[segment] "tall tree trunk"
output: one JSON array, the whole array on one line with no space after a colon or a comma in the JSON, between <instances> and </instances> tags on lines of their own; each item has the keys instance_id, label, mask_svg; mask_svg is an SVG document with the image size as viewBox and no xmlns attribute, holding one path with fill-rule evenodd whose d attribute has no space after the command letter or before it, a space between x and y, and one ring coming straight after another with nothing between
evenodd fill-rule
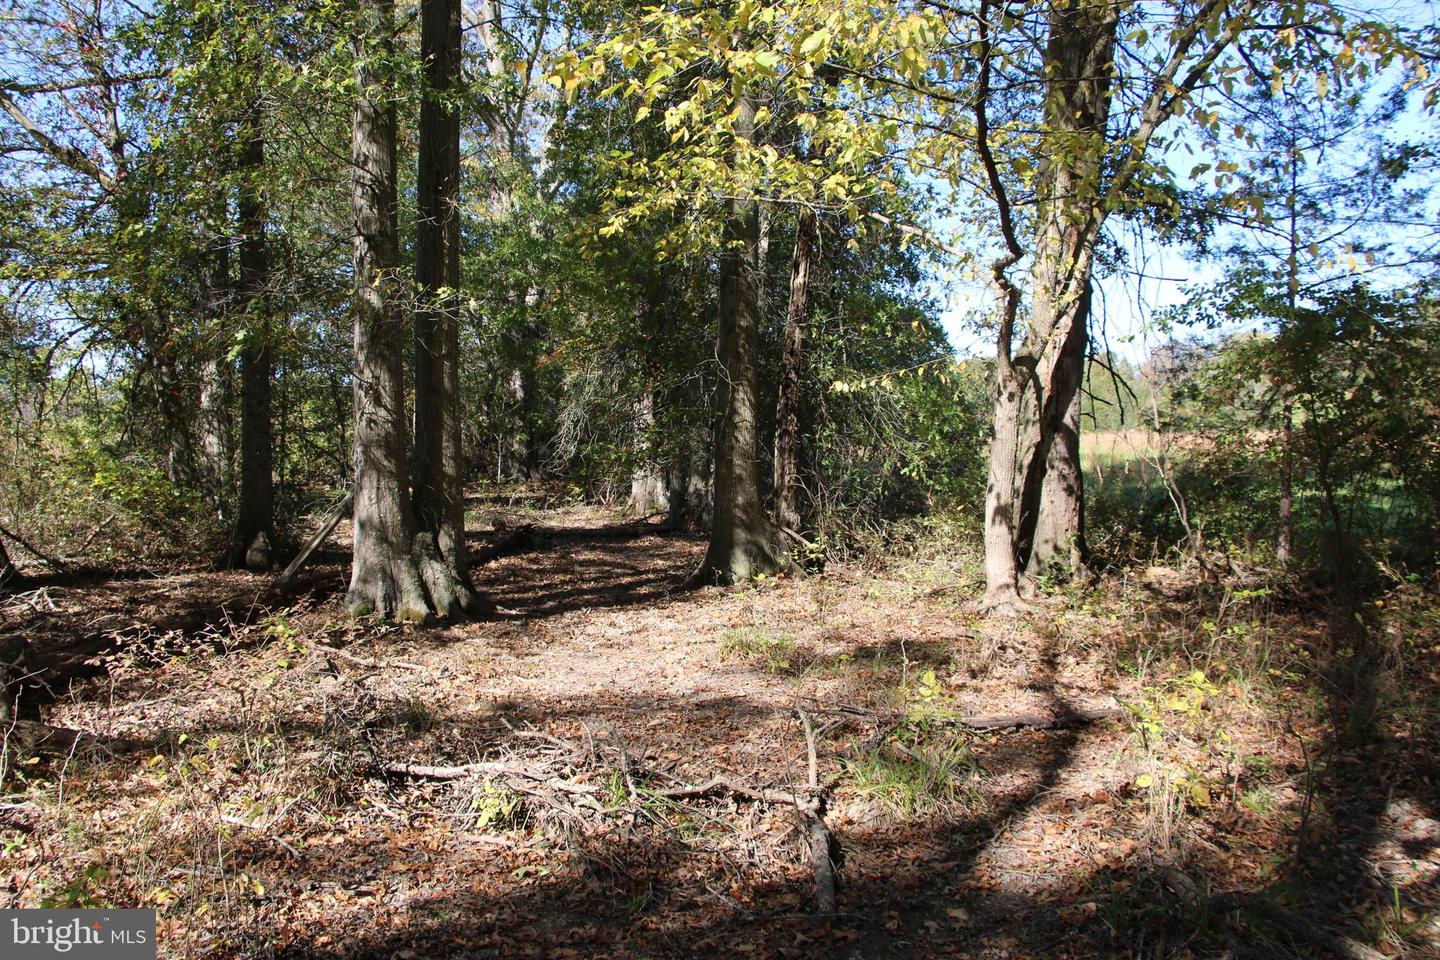
<instances>
[{"instance_id":1,"label":"tall tree trunk","mask_svg":"<svg viewBox=\"0 0 1440 960\"><path fill-rule=\"evenodd\" d=\"M232 370L228 352L228 331L227 317L230 293L229 258L228 246L222 239L211 253L210 271L206 279L206 302L210 334L201 365L200 382L200 437L199 450L202 482L222 521L230 518L233 431L230 410L233 386Z\"/></svg>"},{"instance_id":2,"label":"tall tree trunk","mask_svg":"<svg viewBox=\"0 0 1440 960\"><path fill-rule=\"evenodd\" d=\"M802 523L798 504L800 428L799 417L801 386L803 367L803 327L807 316L811 266L817 237L817 218L812 208L803 206L797 218L796 232L789 287L789 300L784 334L777 401L773 462L774 490L774 517L778 526L794 531L801 531Z\"/></svg>"},{"instance_id":3,"label":"tall tree trunk","mask_svg":"<svg viewBox=\"0 0 1440 960\"><path fill-rule=\"evenodd\" d=\"M720 267L718 348L722 379L718 407L721 412L715 440L714 471L714 513L708 549L691 583L732 583L790 567L776 531L764 507L760 484L757 419L758 407L759 317L756 263L759 238L758 204L752 196L738 196L729 202ZM737 105L736 136L753 140L756 107L753 99L742 92Z\"/></svg>"},{"instance_id":4,"label":"tall tree trunk","mask_svg":"<svg viewBox=\"0 0 1440 960\"><path fill-rule=\"evenodd\" d=\"M1294 418L1293 403L1288 393L1282 405L1282 441L1281 486L1278 508L1279 535L1277 545L1277 559L1282 565L1290 562L1293 550L1293 436ZM1289 188L1287 196L1288 220L1287 293L1287 308L1286 327L1293 327L1296 319L1299 289L1298 171L1300 152L1292 138L1288 158Z\"/></svg>"},{"instance_id":5,"label":"tall tree trunk","mask_svg":"<svg viewBox=\"0 0 1440 960\"><path fill-rule=\"evenodd\" d=\"M1021 355L1034 360L1028 402L1022 405L1032 419L1021 427L1019 486L1016 491L1016 552L1032 577L1045 571L1070 576L1086 573L1079 403L1088 346L1088 320L1094 249L1105 214L1100 196L1111 90L1118 8L1085 0L1072 0L1052 6L1046 59L1045 130L1050 141L1041 164L1035 263L1032 273L1033 310Z\"/></svg>"},{"instance_id":6,"label":"tall tree trunk","mask_svg":"<svg viewBox=\"0 0 1440 960\"><path fill-rule=\"evenodd\" d=\"M253 105L244 125L240 184L237 207L241 236L239 246L239 291L244 312L245 338L240 360L241 420L239 501L228 564L266 570L272 565L274 481L273 468L272 382L274 373L273 326L268 299L269 261L266 231L267 211L261 183L265 158L265 145L258 103Z\"/></svg>"},{"instance_id":7,"label":"tall tree trunk","mask_svg":"<svg viewBox=\"0 0 1440 960\"><path fill-rule=\"evenodd\" d=\"M1040 440L1029 461L1021 496L1021 526L1017 537L1028 577L1035 578L1056 570L1068 575L1082 574L1088 567L1088 551L1083 532L1084 488L1080 457L1081 397L1085 367L1090 293L1086 291L1076 309L1069 335L1058 358L1050 392L1039 412Z\"/></svg>"},{"instance_id":8,"label":"tall tree trunk","mask_svg":"<svg viewBox=\"0 0 1440 960\"><path fill-rule=\"evenodd\" d=\"M654 452L655 406L654 390L647 378L640 396L635 402L632 420L632 453L635 459L631 470L630 491L626 507L628 513L644 518L669 509L669 490Z\"/></svg>"},{"instance_id":9,"label":"tall tree trunk","mask_svg":"<svg viewBox=\"0 0 1440 960\"><path fill-rule=\"evenodd\" d=\"M463 608L451 570L435 552L433 538L418 536L408 490L410 476L404 389L404 350L406 326L399 305L403 294L396 221L396 124L388 62L393 51L393 0L363 0L358 5L355 49L358 93L352 121L352 176L353 250L355 297L353 381L355 426L354 548L348 606L354 615L377 613L403 620L425 621L433 611L457 615Z\"/></svg>"},{"instance_id":10,"label":"tall tree trunk","mask_svg":"<svg viewBox=\"0 0 1440 960\"><path fill-rule=\"evenodd\" d=\"M458 111L452 99L460 82L461 32L459 0L421 0L421 52L426 86L420 112L417 180L416 283L418 290L414 343L415 411L412 492L420 535L432 538L434 551L448 564L468 606L473 606L465 545L459 383L458 289L460 284L459 227L460 129Z\"/></svg>"}]
</instances>

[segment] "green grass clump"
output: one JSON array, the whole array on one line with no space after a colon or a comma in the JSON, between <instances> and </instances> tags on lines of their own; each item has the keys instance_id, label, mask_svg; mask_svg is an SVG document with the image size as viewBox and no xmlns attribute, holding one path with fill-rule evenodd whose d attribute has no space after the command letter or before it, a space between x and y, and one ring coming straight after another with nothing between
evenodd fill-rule
<instances>
[{"instance_id":1,"label":"green grass clump","mask_svg":"<svg viewBox=\"0 0 1440 960\"><path fill-rule=\"evenodd\" d=\"M756 663L769 673L780 673L790 671L796 662L797 645L793 637L783 632L771 632L754 628L733 628L725 631L722 637L720 649L723 657L744 659Z\"/></svg>"}]
</instances>

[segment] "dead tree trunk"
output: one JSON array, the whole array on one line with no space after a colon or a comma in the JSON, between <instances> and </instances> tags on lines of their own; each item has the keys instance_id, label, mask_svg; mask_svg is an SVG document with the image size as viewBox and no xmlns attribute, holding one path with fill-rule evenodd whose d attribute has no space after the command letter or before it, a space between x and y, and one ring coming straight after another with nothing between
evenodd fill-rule
<instances>
[{"instance_id":1,"label":"dead tree trunk","mask_svg":"<svg viewBox=\"0 0 1440 960\"><path fill-rule=\"evenodd\" d=\"M228 566L267 570L273 561L273 465L272 382L274 373L273 328L268 295L269 260L266 230L267 211L261 183L265 159L265 143L258 103L253 105L243 128L240 187L237 206L241 234L239 246L239 291L244 312L245 336L240 361L241 417L239 501Z\"/></svg>"},{"instance_id":2,"label":"dead tree trunk","mask_svg":"<svg viewBox=\"0 0 1440 960\"><path fill-rule=\"evenodd\" d=\"M465 545L459 383L458 289L460 284L459 229L460 129L458 112L452 100L460 81L460 0L423 0L421 7L421 49L426 91L421 103L417 178L416 281L418 292L414 337L415 425L412 465L412 495L420 536L431 538L430 549L448 565L463 606L474 606Z\"/></svg>"},{"instance_id":3,"label":"dead tree trunk","mask_svg":"<svg viewBox=\"0 0 1440 960\"><path fill-rule=\"evenodd\" d=\"M782 351L779 388L777 402L773 462L774 492L774 517L779 528L800 531L802 524L798 503L800 428L799 416L801 387L804 362L803 351L803 328L807 316L811 266L818 232L817 218L812 208L802 207L798 216L789 287L789 299Z\"/></svg>"},{"instance_id":4,"label":"dead tree trunk","mask_svg":"<svg viewBox=\"0 0 1440 960\"><path fill-rule=\"evenodd\" d=\"M759 313L756 263L759 240L758 204L752 196L740 196L730 201L724 229L724 248L721 252L719 302L720 417L715 440L714 473L714 510L709 547L691 583L731 583L787 568L788 562L778 543L778 534L764 508L760 484L757 418L758 409ZM736 137L754 138L755 100L742 92L737 105Z\"/></svg>"}]
</instances>

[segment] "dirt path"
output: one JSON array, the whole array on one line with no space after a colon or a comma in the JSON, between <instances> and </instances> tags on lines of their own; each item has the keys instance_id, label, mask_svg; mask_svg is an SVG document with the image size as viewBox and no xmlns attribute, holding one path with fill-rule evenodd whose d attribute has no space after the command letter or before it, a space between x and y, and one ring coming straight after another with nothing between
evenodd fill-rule
<instances>
[{"instance_id":1,"label":"dirt path","mask_svg":"<svg viewBox=\"0 0 1440 960\"><path fill-rule=\"evenodd\" d=\"M723 591L676 592L703 543L583 507L544 512L494 507L487 521L538 524L520 550L481 566L477 582L500 606L495 620L428 631L356 624L339 615L334 600L345 584L344 550L322 556L294 595L280 597L251 575L202 573L54 587L10 617L55 635L104 637L112 652L43 708L46 721L146 742L140 753L49 762L13 771L10 789L21 804L0 814L13 844L2 874L13 897L158 906L167 956L412 957L972 956L1035 957L1169 956L1185 944L1219 944L1185 883L1259 890L1301 802L1299 748L1251 705L1215 693L1197 715L1161 715L1152 734L1116 720L1057 730L967 731L956 717L1025 711L1049 715L1121 701L1139 705L1189 694L1146 665L1118 663L1116 652L1165 621L1141 622L1097 601L1063 607L1018 627L977 621L966 609L954 566L917 562L876 573L856 569ZM843 859L838 916L814 918L809 852L794 810L728 793L668 802L657 791L721 778L759 790L792 789L808 776L800 709L822 727L817 757ZM384 764L495 761L558 765L564 788L479 777L453 781L385 775ZM1393 817L1392 846L1430 831L1430 807L1413 804ZM1437 876L1433 851L1406 859L1416 891ZM1188 770L1190 780L1157 794L1160 770Z\"/></svg>"}]
</instances>

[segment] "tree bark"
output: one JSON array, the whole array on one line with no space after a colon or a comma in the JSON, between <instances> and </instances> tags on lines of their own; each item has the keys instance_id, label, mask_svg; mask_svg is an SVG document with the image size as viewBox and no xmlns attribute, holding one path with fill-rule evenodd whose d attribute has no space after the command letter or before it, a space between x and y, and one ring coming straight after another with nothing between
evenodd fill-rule
<instances>
[{"instance_id":1,"label":"tree bark","mask_svg":"<svg viewBox=\"0 0 1440 960\"><path fill-rule=\"evenodd\" d=\"M206 279L206 306L210 328L210 336L201 365L200 378L200 439L199 448L201 477L205 490L222 521L229 519L232 474L233 438L231 407L233 376L228 351L228 331L227 317L230 293L229 256L228 247L222 238L211 253L209 274Z\"/></svg>"},{"instance_id":2,"label":"tree bark","mask_svg":"<svg viewBox=\"0 0 1440 960\"><path fill-rule=\"evenodd\" d=\"M708 550L690 582L727 584L786 569L789 565L778 543L778 534L764 508L760 485L757 424L759 323L757 273L756 269L759 238L758 204L753 197L741 195L730 201L724 228L724 247L720 255L719 328L718 346L722 380L717 405L721 413L715 438L714 473L714 512ZM736 137L753 139L756 107L753 98L742 93L737 104Z\"/></svg>"},{"instance_id":3,"label":"tree bark","mask_svg":"<svg viewBox=\"0 0 1440 960\"><path fill-rule=\"evenodd\" d=\"M983 605L989 611L1004 615L1016 612L1020 605L1016 548L1015 490L1018 472L1021 414L1024 385L1023 373L1009 357L1006 328L1012 325L1018 294L1013 289L1002 286L996 297L1002 300L1002 317L1009 316L1009 323L1002 319L1000 340L1002 353L998 366L984 511L984 567L987 585Z\"/></svg>"},{"instance_id":4,"label":"tree bark","mask_svg":"<svg viewBox=\"0 0 1440 960\"><path fill-rule=\"evenodd\" d=\"M774 518L779 527L795 531L801 530L802 524L798 501L800 428L799 417L801 386L804 360L803 351L803 327L807 317L811 267L818 228L815 212L806 205L798 213L789 289L789 299L782 351L773 456L774 498Z\"/></svg>"},{"instance_id":5,"label":"tree bark","mask_svg":"<svg viewBox=\"0 0 1440 960\"><path fill-rule=\"evenodd\" d=\"M1073 576L1086 574L1079 404L1088 347L1088 322L1094 249L1106 213L1101 196L1118 8L1085 0L1069 0L1050 7L1050 35L1046 53L1045 131L1048 142L1040 168L1035 265L1032 271L1033 300L1031 321L1021 353L1032 372L1022 408L1030 413L1030 422L1021 426L1020 485L1015 494L1017 557L1031 577L1046 573Z\"/></svg>"},{"instance_id":6,"label":"tree bark","mask_svg":"<svg viewBox=\"0 0 1440 960\"><path fill-rule=\"evenodd\" d=\"M653 434L655 426L655 405L653 388L648 381L643 385L641 396L636 400L632 422L632 454L635 460L631 470L630 490L625 512L643 518L669 509L669 490L654 453Z\"/></svg>"},{"instance_id":7,"label":"tree bark","mask_svg":"<svg viewBox=\"0 0 1440 960\"><path fill-rule=\"evenodd\" d=\"M396 222L396 125L392 85L387 75L394 44L393 0L363 0L357 5L356 74L358 93L352 120L352 172L353 254L355 294L353 381L355 428L354 549L347 605L355 616L375 613L402 620L427 621L434 610L451 616L463 610L451 570L435 552L433 537L418 536L408 490L409 458L404 391L404 350L406 326L399 306L403 289Z\"/></svg>"},{"instance_id":8,"label":"tree bark","mask_svg":"<svg viewBox=\"0 0 1440 960\"><path fill-rule=\"evenodd\" d=\"M421 7L421 52L426 87L420 110L417 182L417 213L415 277L417 289L414 348L415 402L412 496L420 536L431 538L430 548L448 565L464 606L475 607L465 546L459 383L458 289L460 284L459 182L460 178L460 122L453 99L460 82L461 28L459 0L423 0Z\"/></svg>"},{"instance_id":9,"label":"tree bark","mask_svg":"<svg viewBox=\"0 0 1440 960\"><path fill-rule=\"evenodd\" d=\"M240 362L241 417L239 501L228 566L268 570L272 563L274 482L272 406L273 354L273 325L268 301L269 263L266 229L267 211L261 183L265 158L265 141L260 125L259 103L252 105L242 131L241 177L237 206L241 234L239 246L239 291L244 312L245 336Z\"/></svg>"},{"instance_id":10,"label":"tree bark","mask_svg":"<svg viewBox=\"0 0 1440 960\"><path fill-rule=\"evenodd\" d=\"M1020 505L1019 553L1029 578L1058 573L1063 577L1082 575L1087 570L1088 550L1084 535L1084 486L1080 461L1081 397L1087 352L1090 293L1087 287L1068 322L1071 327L1056 362L1050 392L1044 399L1035 424L1039 436L1029 458L1022 486Z\"/></svg>"}]
</instances>

